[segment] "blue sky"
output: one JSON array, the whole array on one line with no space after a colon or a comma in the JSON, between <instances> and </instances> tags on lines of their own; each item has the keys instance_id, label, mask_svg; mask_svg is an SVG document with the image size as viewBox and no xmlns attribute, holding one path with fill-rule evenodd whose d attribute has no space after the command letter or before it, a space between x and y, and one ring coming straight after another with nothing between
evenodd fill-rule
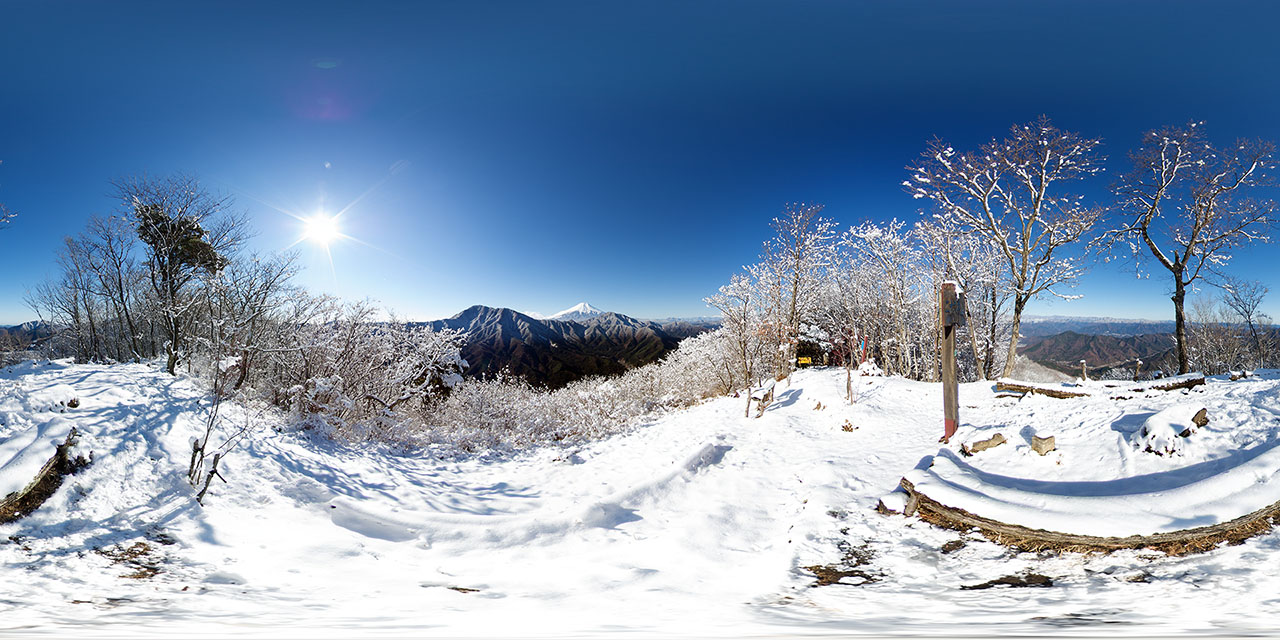
<instances>
[{"instance_id":1,"label":"blue sky","mask_svg":"<svg viewBox=\"0 0 1280 640\"><path fill-rule=\"evenodd\" d=\"M409 318L438 319L477 303L549 313L581 301L640 317L708 315L702 301L742 265L754 262L772 219L787 201L822 202L840 223L917 217L919 203L902 192L905 168L935 135L968 149L1044 112L1063 128L1103 138L1111 172L1125 169L1125 153L1146 129L1199 119L1220 142L1243 136L1280 140L1280 51L1273 45L1280 7L1271 3L1109 2L349 2L0 2L0 201L21 214L0 236L0 324L32 318L22 301L25 290L55 273L53 256L64 235L79 233L90 214L112 212L108 180L129 174L193 172L210 188L232 194L256 227L255 250L277 251L297 241L301 225L280 210L306 215L346 208L342 231L355 238L324 250L301 243L304 285L350 298L373 297ZM1082 301L1035 303L1029 313L1171 318L1165 278L1137 281L1130 266L1097 265L1075 291ZM1233 270L1272 287L1266 310L1280 318L1280 270L1273 244L1238 253ZM1106 178L1089 188L1100 201L1106 197Z\"/></svg>"}]
</instances>

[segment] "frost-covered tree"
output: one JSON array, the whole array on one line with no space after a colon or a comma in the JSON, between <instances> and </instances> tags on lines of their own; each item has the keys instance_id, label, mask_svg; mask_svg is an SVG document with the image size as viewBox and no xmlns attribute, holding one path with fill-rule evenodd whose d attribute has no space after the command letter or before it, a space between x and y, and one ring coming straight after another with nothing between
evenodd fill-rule
<instances>
[{"instance_id":1,"label":"frost-covered tree","mask_svg":"<svg viewBox=\"0 0 1280 640\"><path fill-rule=\"evenodd\" d=\"M98 292L109 312L108 322L113 329L108 351L118 361L126 361L154 355L154 347L145 340L143 326L138 315L145 292L136 284L143 280L135 255L137 237L128 220L119 216L104 217L92 216L81 241L86 246L88 262L98 283Z\"/></svg>"},{"instance_id":2,"label":"frost-covered tree","mask_svg":"<svg viewBox=\"0 0 1280 640\"><path fill-rule=\"evenodd\" d=\"M917 379L937 379L936 329L935 314L931 312L933 284L928 270L922 260L920 247L911 240L903 222L895 219L883 226L867 223L849 229L842 238L842 244L857 255L853 262L861 266L862 278L869 278L876 295L866 323L879 355L879 363L887 372Z\"/></svg>"},{"instance_id":3,"label":"frost-covered tree","mask_svg":"<svg viewBox=\"0 0 1280 640\"><path fill-rule=\"evenodd\" d=\"M1210 375L1222 374L1232 370L1248 367L1250 362L1247 340L1242 339L1238 326L1233 323L1226 307L1217 298L1207 295L1199 295L1192 298L1191 307L1187 315L1187 358L1198 370Z\"/></svg>"},{"instance_id":4,"label":"frost-covered tree","mask_svg":"<svg viewBox=\"0 0 1280 640\"><path fill-rule=\"evenodd\" d=\"M1012 292L1008 285L1006 275L1007 265L996 248L976 234L957 229L950 218L936 217L931 220L917 222L911 233L921 243L923 259L932 267L934 282L956 281L965 293L966 314L969 320L962 330L968 335L973 357L973 371L980 380L994 377L998 360L1003 356L1000 352L1006 338L1005 309Z\"/></svg>"},{"instance_id":5,"label":"frost-covered tree","mask_svg":"<svg viewBox=\"0 0 1280 640\"><path fill-rule=\"evenodd\" d=\"M1252 281L1226 276L1221 284L1223 292L1222 302L1235 316L1234 320L1244 325L1248 331L1250 346L1253 351L1256 367L1261 368L1265 366L1270 353L1270 317L1260 311L1261 304L1269 290L1265 285L1257 281Z\"/></svg>"},{"instance_id":6,"label":"frost-covered tree","mask_svg":"<svg viewBox=\"0 0 1280 640\"><path fill-rule=\"evenodd\" d=\"M243 241L243 221L231 212L231 197L215 195L204 189L194 177L185 175L166 177L135 176L117 180L112 183L123 213L131 217L139 238L144 243L150 285L161 316L167 356L167 369L172 375L185 348L193 308L197 301L188 291L201 273L214 274L228 263L227 255Z\"/></svg>"},{"instance_id":7,"label":"frost-covered tree","mask_svg":"<svg viewBox=\"0 0 1280 640\"><path fill-rule=\"evenodd\" d=\"M297 272L295 253L272 256L251 256L230 261L216 272L204 274L201 280L200 296L203 307L195 322L194 340L208 359L216 393L240 390L261 366L265 351L272 347L267 338L270 324L291 324L293 319L282 314L292 292L290 281Z\"/></svg>"},{"instance_id":8,"label":"frost-covered tree","mask_svg":"<svg viewBox=\"0 0 1280 640\"><path fill-rule=\"evenodd\" d=\"M340 436L356 439L377 438L399 441L397 433L414 428L414 417L440 398L461 380L460 374L467 365L460 355L464 334L454 330L431 331L429 327L380 318L383 312L369 301L345 303L333 298L294 292L280 314L284 321L272 334L277 343L265 342L260 349L269 380L267 385L278 391L271 399L278 404L290 406L302 422Z\"/></svg>"},{"instance_id":9,"label":"frost-covered tree","mask_svg":"<svg viewBox=\"0 0 1280 640\"><path fill-rule=\"evenodd\" d=\"M1266 171L1273 169L1275 144L1259 140L1241 140L1228 147L1216 147L1205 138L1203 123L1192 123L1185 127L1167 127L1145 133L1140 146L1129 154L1134 169L1121 177L1115 188L1122 223L1106 235L1112 243L1124 243L1139 266L1147 254L1171 275L1179 374L1189 371L1185 301L1195 282L1228 263L1233 249L1255 241L1267 242L1276 206L1273 201L1249 198L1248 194L1275 183Z\"/></svg>"},{"instance_id":10,"label":"frost-covered tree","mask_svg":"<svg viewBox=\"0 0 1280 640\"><path fill-rule=\"evenodd\" d=\"M747 387L746 417L750 415L750 388L760 375L760 361L769 347L764 320L759 308L761 296L757 283L745 274L735 274L728 285L722 286L716 294L705 299L706 304L719 310L722 315L722 328L730 345L730 352L737 372L741 374L735 387Z\"/></svg>"},{"instance_id":11,"label":"frost-covered tree","mask_svg":"<svg viewBox=\"0 0 1280 640\"><path fill-rule=\"evenodd\" d=\"M972 152L960 152L938 138L929 143L904 185L914 198L931 200L940 215L951 219L958 228L977 234L996 247L1007 266L1013 293L1011 336L1003 375L1012 375L1022 314L1029 301L1043 293L1066 297L1057 288L1073 283L1083 271L1079 261L1062 255L1063 248L1080 241L1100 217L1103 209L1086 204L1082 196L1067 189L1069 184L1095 175L1103 170L1097 149L1101 140L1058 129L1044 116L1034 122L1012 127L1007 138L992 141Z\"/></svg>"},{"instance_id":12,"label":"frost-covered tree","mask_svg":"<svg viewBox=\"0 0 1280 640\"><path fill-rule=\"evenodd\" d=\"M852 404L855 399L853 392L852 370L860 364L867 345L875 345L879 318L875 315L881 307L880 284L874 276L874 271L859 263L860 255L850 247L846 235L841 241L820 288L821 303L813 318L819 335L813 337L831 350L846 370L846 399Z\"/></svg>"},{"instance_id":13,"label":"frost-covered tree","mask_svg":"<svg viewBox=\"0 0 1280 640\"><path fill-rule=\"evenodd\" d=\"M36 286L28 295L27 303L44 320L63 329L56 334L52 348L55 355L70 355L82 362L103 360L104 342L101 330L104 311L90 263L88 245L80 238L65 237L62 249L56 255L56 262L61 271L59 278Z\"/></svg>"},{"instance_id":14,"label":"frost-covered tree","mask_svg":"<svg viewBox=\"0 0 1280 640\"><path fill-rule=\"evenodd\" d=\"M678 384L669 385L669 389L692 392L699 397L708 394L723 394L733 392L737 375L729 334L724 329L716 329L682 340L675 351L667 359L683 373ZM688 385L691 380L697 384Z\"/></svg>"},{"instance_id":15,"label":"frost-covered tree","mask_svg":"<svg viewBox=\"0 0 1280 640\"><path fill-rule=\"evenodd\" d=\"M836 232L835 222L820 215L824 208L822 204L789 203L781 216L770 223L775 235L764 247L761 265L774 279L773 323L778 326L780 346L775 366L776 374L790 373L790 365L794 360L802 323L813 310L817 297L817 284L824 270L831 262Z\"/></svg>"}]
</instances>

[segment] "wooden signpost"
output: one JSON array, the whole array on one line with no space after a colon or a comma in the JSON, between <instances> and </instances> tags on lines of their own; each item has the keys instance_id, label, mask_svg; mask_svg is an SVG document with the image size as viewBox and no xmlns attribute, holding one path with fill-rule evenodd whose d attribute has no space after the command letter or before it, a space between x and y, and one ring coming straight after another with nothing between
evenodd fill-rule
<instances>
[{"instance_id":1,"label":"wooden signpost","mask_svg":"<svg viewBox=\"0 0 1280 640\"><path fill-rule=\"evenodd\" d=\"M957 432L959 420L958 409L958 385L956 369L955 344L955 333L957 328L966 324L964 296L963 292L957 293L957 282L944 282L940 294L940 322L943 330L942 339L941 368L943 387L944 421L944 435L940 440L945 443Z\"/></svg>"}]
</instances>

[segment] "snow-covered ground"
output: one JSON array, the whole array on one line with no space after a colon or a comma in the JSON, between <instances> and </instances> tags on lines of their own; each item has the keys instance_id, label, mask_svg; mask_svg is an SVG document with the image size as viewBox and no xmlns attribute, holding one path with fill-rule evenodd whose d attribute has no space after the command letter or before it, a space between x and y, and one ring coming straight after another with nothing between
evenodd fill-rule
<instances>
[{"instance_id":1,"label":"snow-covered ground","mask_svg":"<svg viewBox=\"0 0 1280 640\"><path fill-rule=\"evenodd\" d=\"M799 371L761 419L742 418L744 399L723 398L662 417L641 428L578 448L547 448L503 461L444 461L373 447L352 448L264 425L228 457L202 508L184 479L191 439L203 429L203 399L194 384L142 365L82 366L21 364L0 374L0 445L13 459L11 442L51 442L71 424L83 434L80 449L95 460L30 517L0 527L0 555L7 579L0 582L0 633L67 635L545 636L650 635L755 636L851 634L1237 634L1280 630L1280 534L1273 532L1207 554L1173 558L1142 550L1091 556L1018 554L972 535L940 530L913 518L878 515L873 507L905 474L939 451L941 393L938 386L886 378L860 378L852 407L843 400L843 370ZM1011 442L973 457L1016 477L1059 481L1074 472L1113 477L1096 455L1108 447L1129 447L1126 471L1140 475L1213 460L1275 440L1279 379L1274 372L1237 382L1213 379L1201 390L1112 401L996 398L989 383L962 386L963 442L1001 431ZM1208 404L1212 420L1180 456L1156 456L1135 450L1128 433L1167 405ZM1051 588L962 589L1028 571L1051 578ZM1059 451L1042 458L1026 451L1023 433L1057 433ZM837 585L815 586L814 565L848 572ZM74 409L61 402L70 390L80 402ZM246 412L223 408L233 424Z\"/></svg>"}]
</instances>

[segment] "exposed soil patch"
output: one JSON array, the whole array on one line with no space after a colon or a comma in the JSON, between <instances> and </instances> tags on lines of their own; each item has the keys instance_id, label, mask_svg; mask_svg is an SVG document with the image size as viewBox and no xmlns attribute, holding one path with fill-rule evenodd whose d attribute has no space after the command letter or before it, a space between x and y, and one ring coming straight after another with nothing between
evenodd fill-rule
<instances>
[{"instance_id":1,"label":"exposed soil patch","mask_svg":"<svg viewBox=\"0 0 1280 640\"><path fill-rule=\"evenodd\" d=\"M867 546L855 546L841 540L837 545L844 554L842 561L832 564L801 567L814 575L818 580L811 586L825 586L837 584L852 586L862 586L880 581L884 576L880 573L867 570L859 567L868 567L874 554Z\"/></svg>"},{"instance_id":2,"label":"exposed soil patch","mask_svg":"<svg viewBox=\"0 0 1280 640\"><path fill-rule=\"evenodd\" d=\"M1023 575L1014 575L1006 576L975 585L965 585L961 586L961 590L975 590L986 589L1004 585L1012 587L1052 587L1053 583L1052 579L1043 575L1032 573L1027 573Z\"/></svg>"},{"instance_id":3,"label":"exposed soil patch","mask_svg":"<svg viewBox=\"0 0 1280 640\"><path fill-rule=\"evenodd\" d=\"M111 560L113 564L120 565L131 571L120 576L122 578L142 580L152 578L162 572L161 559L154 556L154 548L146 542L139 541L130 546L125 547L118 545L107 549L98 548L93 551Z\"/></svg>"}]
</instances>

